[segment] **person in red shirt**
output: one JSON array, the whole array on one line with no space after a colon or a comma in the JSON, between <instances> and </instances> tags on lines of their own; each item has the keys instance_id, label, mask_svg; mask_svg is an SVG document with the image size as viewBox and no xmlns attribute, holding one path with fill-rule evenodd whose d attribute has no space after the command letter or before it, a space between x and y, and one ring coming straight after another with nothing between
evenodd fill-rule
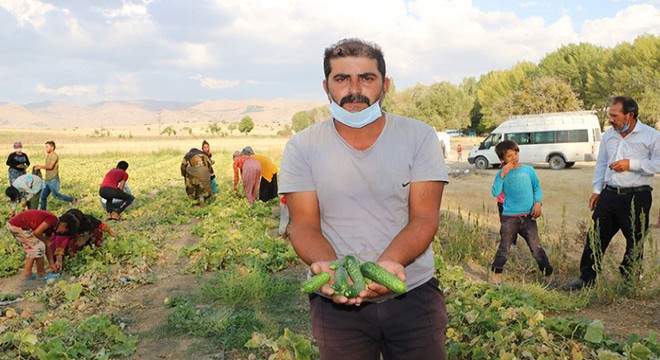
<instances>
[{"instance_id":1,"label":"person in red shirt","mask_svg":"<svg viewBox=\"0 0 660 360\"><path fill-rule=\"evenodd\" d=\"M107 172L100 186L99 195L107 201L106 207L107 213L107 219L118 220L120 219L120 215L134 200L134 196L125 192L124 189L125 184L128 179L128 174L126 171L129 166L127 162L122 160L117 165L117 167ZM121 204L118 207L113 201L114 199L118 199L122 200Z\"/></svg>"},{"instance_id":2,"label":"person in red shirt","mask_svg":"<svg viewBox=\"0 0 660 360\"><path fill-rule=\"evenodd\" d=\"M24 249L26 253L26 261L24 269L24 279L29 280L33 280L37 278L43 281L61 276L59 274L53 273L46 274L45 270L44 253L48 256L50 266L52 271L56 271L55 264L53 260L53 254L49 238L52 233L58 236L68 236L77 230L77 220L69 215L64 215L58 219L56 215L50 212L43 210L26 210L13 217L8 220L7 227L9 231ZM32 274L32 268L36 262L37 274Z\"/></svg>"}]
</instances>

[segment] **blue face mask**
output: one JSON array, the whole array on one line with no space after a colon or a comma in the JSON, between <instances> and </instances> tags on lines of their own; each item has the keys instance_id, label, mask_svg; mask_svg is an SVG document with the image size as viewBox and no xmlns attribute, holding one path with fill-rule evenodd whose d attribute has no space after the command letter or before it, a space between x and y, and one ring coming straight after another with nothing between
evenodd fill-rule
<instances>
[{"instance_id":1,"label":"blue face mask","mask_svg":"<svg viewBox=\"0 0 660 360\"><path fill-rule=\"evenodd\" d=\"M345 125L354 128L361 128L373 122L377 119L382 116L381 109L379 103L380 98L367 108L358 112L350 112L339 105L330 97L331 103L329 111L333 118Z\"/></svg>"},{"instance_id":2,"label":"blue face mask","mask_svg":"<svg viewBox=\"0 0 660 360\"><path fill-rule=\"evenodd\" d=\"M630 121L628 121L624 127L617 131L621 134L624 133L628 130L630 125Z\"/></svg>"}]
</instances>

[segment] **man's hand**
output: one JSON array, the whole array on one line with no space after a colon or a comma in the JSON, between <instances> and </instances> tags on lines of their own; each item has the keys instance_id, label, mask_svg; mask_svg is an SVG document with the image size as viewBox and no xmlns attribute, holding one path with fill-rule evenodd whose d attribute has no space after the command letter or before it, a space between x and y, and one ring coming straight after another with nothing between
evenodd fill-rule
<instances>
[{"instance_id":1,"label":"man's hand","mask_svg":"<svg viewBox=\"0 0 660 360\"><path fill-rule=\"evenodd\" d=\"M592 212L594 209L598 201L599 197L600 194L594 193L593 193L590 198L589 201L589 208Z\"/></svg>"},{"instance_id":2,"label":"man's hand","mask_svg":"<svg viewBox=\"0 0 660 360\"><path fill-rule=\"evenodd\" d=\"M629 171L630 169L630 160L628 159L623 159L614 162L609 165L609 168L614 171L619 172Z\"/></svg>"},{"instance_id":3,"label":"man's hand","mask_svg":"<svg viewBox=\"0 0 660 360\"><path fill-rule=\"evenodd\" d=\"M406 278L405 268L400 264L396 262L387 260L384 260L376 262L381 266L396 276L404 282ZM386 287L376 282L371 282L367 287L367 292L363 298L374 298L385 295L390 294L392 291Z\"/></svg>"},{"instance_id":4,"label":"man's hand","mask_svg":"<svg viewBox=\"0 0 660 360\"><path fill-rule=\"evenodd\" d=\"M534 220L535 219L536 219L542 215L542 204L539 202L535 202L532 209L531 214Z\"/></svg>"}]
</instances>

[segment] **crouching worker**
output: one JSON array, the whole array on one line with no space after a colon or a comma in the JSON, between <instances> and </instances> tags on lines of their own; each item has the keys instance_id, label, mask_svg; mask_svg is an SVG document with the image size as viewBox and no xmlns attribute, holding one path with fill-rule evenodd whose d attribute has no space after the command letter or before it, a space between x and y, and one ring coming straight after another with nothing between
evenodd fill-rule
<instances>
[{"instance_id":1,"label":"crouching worker","mask_svg":"<svg viewBox=\"0 0 660 360\"><path fill-rule=\"evenodd\" d=\"M58 220L56 215L50 212L43 210L26 210L9 219L7 225L8 230L26 252L26 260L23 276L25 280L31 280L38 279L44 281L53 278L58 278L60 275L56 273L57 269L53 257L53 253L50 244L49 236L54 233L57 235L66 235L72 228L74 231L77 226L77 222L72 216L64 216ZM44 255L48 256L51 273L46 273L45 268ZM32 268L36 263L37 273L33 275Z\"/></svg>"},{"instance_id":2,"label":"crouching worker","mask_svg":"<svg viewBox=\"0 0 660 360\"><path fill-rule=\"evenodd\" d=\"M5 190L5 194L9 197L11 205L11 216L16 215L17 209L20 205L29 209L37 209L39 205L39 200L43 184L41 178L35 175L30 174L26 174L20 176L13 181L11 185Z\"/></svg>"},{"instance_id":3,"label":"crouching worker","mask_svg":"<svg viewBox=\"0 0 660 360\"><path fill-rule=\"evenodd\" d=\"M86 246L92 246L93 243L97 249L103 246L103 234L107 233L112 237L116 237L116 234L109 225L103 222L92 215L88 214L83 214L79 209L70 209L64 214L69 214L75 217L80 224L76 233L69 241L67 249L68 249L68 254L72 256Z\"/></svg>"}]
</instances>

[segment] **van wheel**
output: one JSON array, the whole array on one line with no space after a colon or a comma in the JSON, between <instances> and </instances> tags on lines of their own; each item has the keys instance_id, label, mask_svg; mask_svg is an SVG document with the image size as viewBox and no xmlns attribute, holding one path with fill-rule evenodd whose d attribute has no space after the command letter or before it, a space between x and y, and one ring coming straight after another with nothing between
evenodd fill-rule
<instances>
[{"instance_id":1,"label":"van wheel","mask_svg":"<svg viewBox=\"0 0 660 360\"><path fill-rule=\"evenodd\" d=\"M575 164L575 162L566 162L566 166L564 167L569 168L570 168L574 166Z\"/></svg>"},{"instance_id":2,"label":"van wheel","mask_svg":"<svg viewBox=\"0 0 660 360\"><path fill-rule=\"evenodd\" d=\"M549 160L549 165L551 169L556 170L560 170L566 168L566 163L562 156L557 155L553 155Z\"/></svg>"},{"instance_id":3,"label":"van wheel","mask_svg":"<svg viewBox=\"0 0 660 360\"><path fill-rule=\"evenodd\" d=\"M475 158L475 165L477 169L486 169L489 167L489 163L487 159L484 157L480 157L482 156Z\"/></svg>"}]
</instances>

